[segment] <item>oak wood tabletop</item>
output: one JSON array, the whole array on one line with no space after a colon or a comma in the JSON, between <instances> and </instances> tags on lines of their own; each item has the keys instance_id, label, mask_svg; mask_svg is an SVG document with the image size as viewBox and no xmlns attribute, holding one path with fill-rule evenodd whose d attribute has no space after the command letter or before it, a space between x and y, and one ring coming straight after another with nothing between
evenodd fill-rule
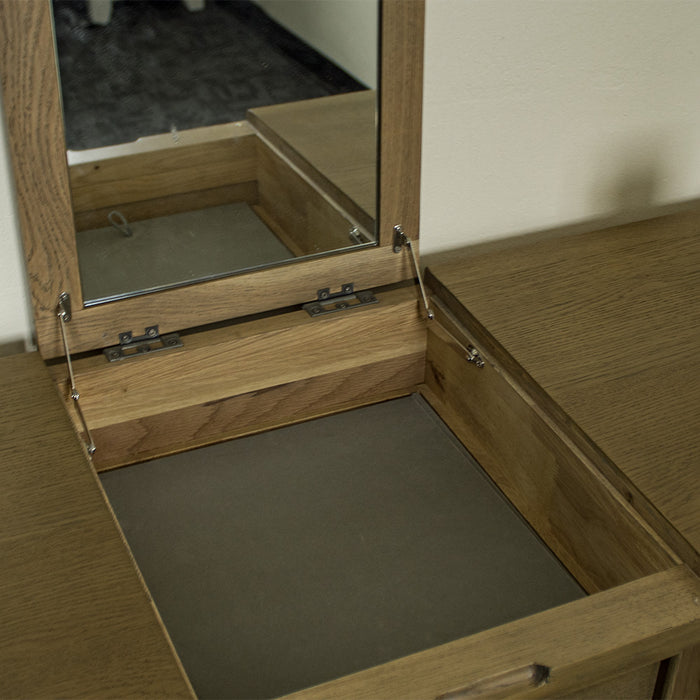
<instances>
[{"instance_id":1,"label":"oak wood tabletop","mask_svg":"<svg viewBox=\"0 0 700 700\"><path fill-rule=\"evenodd\" d=\"M610 480L660 529L680 533L674 540L690 565L697 565L700 548L700 268L700 212L689 211L595 232L572 235L522 236L503 243L464 249L452 261L432 267L428 274L429 285L444 297L453 313L464 322L500 361L529 385L533 394L596 456Z\"/></svg>"},{"instance_id":2,"label":"oak wood tabletop","mask_svg":"<svg viewBox=\"0 0 700 700\"><path fill-rule=\"evenodd\" d=\"M0 407L0 637L0 697L193 697L193 693L103 495L96 477L85 456L45 365L37 353L26 353L0 359L0 377L4 395Z\"/></svg>"}]
</instances>

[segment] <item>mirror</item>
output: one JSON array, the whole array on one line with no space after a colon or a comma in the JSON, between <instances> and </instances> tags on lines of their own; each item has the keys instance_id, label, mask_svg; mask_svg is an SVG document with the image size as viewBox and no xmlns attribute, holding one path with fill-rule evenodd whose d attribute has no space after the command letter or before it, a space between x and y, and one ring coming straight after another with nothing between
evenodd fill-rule
<instances>
[{"instance_id":1,"label":"mirror","mask_svg":"<svg viewBox=\"0 0 700 700\"><path fill-rule=\"evenodd\" d=\"M280 264L376 245L378 0L52 0L77 251L84 305L88 306Z\"/></svg>"},{"instance_id":2,"label":"mirror","mask_svg":"<svg viewBox=\"0 0 700 700\"><path fill-rule=\"evenodd\" d=\"M291 264L267 266L198 283L91 305L85 303L79 272L73 205L77 195L67 166L54 43L50 0L0 0L0 72L9 148L15 179L17 204L39 351L46 360L64 355L61 327L57 322L57 303L63 292L71 296L72 320L65 328L72 353L93 352L118 343L120 332L142 333L144 329L157 324L162 334L296 306L315 300L318 290L329 288L335 291L350 282L360 291L413 279L415 272L406 248L394 252L394 227L400 224L408 237L418 243L420 172L424 0L381 0L379 123L376 222L378 244L343 249L343 254L308 256ZM151 141L172 136L145 137L140 147L145 154L154 153L152 171L131 176L131 155L127 154L84 166L102 175L106 190L134 192L153 180L167 186L174 179L158 169L166 161L179 163L176 181L182 189L172 199L184 202L202 197L202 190L186 190L206 175L218 173L223 163L246 163L243 157L232 160L221 146L249 148L251 139L232 139L223 135L218 143L215 139L195 163L190 146L200 148L194 137L183 149L182 140L169 149L159 149ZM309 218L316 214L311 201L302 196L273 200L284 203L293 221L302 204ZM236 122L214 129L239 130ZM196 163L195 177L185 178ZM272 123L268 115L262 115L259 121Z\"/></svg>"}]
</instances>

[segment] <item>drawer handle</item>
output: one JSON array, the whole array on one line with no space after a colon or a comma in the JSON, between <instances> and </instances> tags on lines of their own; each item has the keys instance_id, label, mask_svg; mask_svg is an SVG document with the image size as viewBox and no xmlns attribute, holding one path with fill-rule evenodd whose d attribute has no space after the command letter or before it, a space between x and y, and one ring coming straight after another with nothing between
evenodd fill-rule
<instances>
[{"instance_id":1,"label":"drawer handle","mask_svg":"<svg viewBox=\"0 0 700 700\"><path fill-rule=\"evenodd\" d=\"M435 700L472 700L480 698L506 698L516 693L545 684L549 681L550 671L549 667L538 664L530 664L523 667L500 673L494 675L458 689L452 690L438 696Z\"/></svg>"}]
</instances>

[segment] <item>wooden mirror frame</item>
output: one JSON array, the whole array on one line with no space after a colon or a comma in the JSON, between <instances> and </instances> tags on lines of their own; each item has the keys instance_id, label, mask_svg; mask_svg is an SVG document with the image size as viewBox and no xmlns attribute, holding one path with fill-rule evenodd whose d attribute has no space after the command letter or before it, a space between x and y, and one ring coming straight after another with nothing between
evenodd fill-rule
<instances>
[{"instance_id":1,"label":"wooden mirror frame","mask_svg":"<svg viewBox=\"0 0 700 700\"><path fill-rule=\"evenodd\" d=\"M64 355L57 315L57 302L62 291L71 294L73 320L66 326L71 352L93 350L118 343L118 332L156 325L165 333L311 301L319 288L335 289L350 281L359 289L394 283L415 276L407 254L392 252L393 227L400 224L410 239L418 238L419 212L424 0L381 0L380 61L378 246L216 279L84 308L79 273L60 95L52 29L50 0L0 0L0 65L3 101L16 186L16 193L39 350L45 359Z\"/></svg>"}]
</instances>

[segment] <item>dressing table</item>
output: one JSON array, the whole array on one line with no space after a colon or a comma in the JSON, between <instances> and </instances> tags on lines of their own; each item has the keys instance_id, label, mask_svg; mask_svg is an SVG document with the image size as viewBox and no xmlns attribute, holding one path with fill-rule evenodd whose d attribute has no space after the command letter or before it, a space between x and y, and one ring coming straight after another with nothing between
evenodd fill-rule
<instances>
[{"instance_id":1,"label":"dressing table","mask_svg":"<svg viewBox=\"0 0 700 700\"><path fill-rule=\"evenodd\" d=\"M3 94L40 352L0 361L6 396L2 409L2 535L0 666L0 696L190 696L194 693L100 485L97 472L419 392L586 592L586 597L293 694L300 698L453 697L697 697L700 674L700 574L698 441L694 418L698 405L698 300L693 278L698 269L697 214L692 211L595 233L537 239L526 237L471 250L426 272L427 298L413 282L418 212L423 2L384 0L377 244L99 304L84 304L79 281L69 174L65 157L47 2L0 2ZM157 323L161 335L179 331L183 346L109 363L104 354L124 331L139 333ZM262 111L250 120L264 141L276 137L274 117ZM334 293L349 283L371 295L326 300L317 290ZM281 137L276 149L283 159L295 140ZM66 345L72 355L72 379L67 382ZM70 321L58 297L70 294ZM81 396L70 400L71 383Z\"/></svg>"}]
</instances>

